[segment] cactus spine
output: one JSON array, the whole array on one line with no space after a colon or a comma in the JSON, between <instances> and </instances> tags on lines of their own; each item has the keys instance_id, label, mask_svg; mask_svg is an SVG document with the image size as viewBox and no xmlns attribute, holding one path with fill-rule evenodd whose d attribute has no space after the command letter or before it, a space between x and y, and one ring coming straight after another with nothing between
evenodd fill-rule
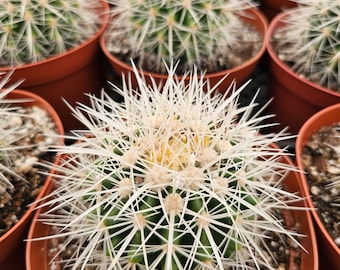
<instances>
[{"instance_id":1,"label":"cactus spine","mask_svg":"<svg viewBox=\"0 0 340 270\"><path fill-rule=\"evenodd\" d=\"M218 67L217 60L233 53L233 46L240 41L240 36L246 36L242 42L253 41L257 36L249 32L239 18L244 10L254 6L254 2L247 0L221 0L213 1L201 0L197 1L185 0L165 0L161 1L145 0L140 1L132 0L125 1L109 0L113 6L113 14L112 27L106 31L108 48L114 53L120 50L121 44L126 44L128 62L131 58L142 66L144 70L160 72L166 72L163 60L169 65L173 61L180 61L184 71L193 69L194 65L202 70L215 71Z\"/></svg>"},{"instance_id":2,"label":"cactus spine","mask_svg":"<svg viewBox=\"0 0 340 270\"><path fill-rule=\"evenodd\" d=\"M273 213L277 209L290 209L288 202L299 198L282 190L281 184L284 177L293 168L279 161L284 150L271 148L270 144L286 137L280 135L266 136L257 134L259 123L267 116L250 116L251 110L257 105L253 103L243 108L237 108L238 97L243 87L237 90L231 85L231 96L212 95L214 88L204 92L204 80L198 78L196 71L191 74L189 84L175 78L175 68L169 68L168 78L160 92L157 86L150 89L135 69L140 91L138 95L125 83L122 88L114 87L124 98L124 103L117 103L105 93L100 97L90 96L92 106L80 105L73 110L76 117L87 126L86 130L74 133L77 143L59 148L58 152L67 155L56 169L56 190L50 195L46 204L52 208L41 217L47 224L54 225L61 231L48 237L67 237L66 243L75 242L77 258L71 258L65 262L69 269L84 269L88 264L97 269L217 269L238 268L247 269L260 268L269 263L260 246L265 237L263 232L272 231L294 238L294 233L285 229Z\"/></svg>"},{"instance_id":3,"label":"cactus spine","mask_svg":"<svg viewBox=\"0 0 340 270\"><path fill-rule=\"evenodd\" d=\"M340 2L337 0L325 0L327 1L315 0L312 1L298 0L299 5L297 9L287 10L288 16L285 20L287 25L280 30L275 36L275 39L278 43L278 47L282 48L278 52L281 59L289 63L295 72L320 85L338 92L340 91L340 47L339 43L340 37L340 22L339 18L340 10ZM282 34L283 30L286 34Z\"/></svg>"},{"instance_id":4,"label":"cactus spine","mask_svg":"<svg viewBox=\"0 0 340 270\"><path fill-rule=\"evenodd\" d=\"M33 63L54 55L62 53L78 45L90 37L96 31L98 23L98 16L95 9L99 1L87 0L54 0L50 1L42 0L3 0L0 6L0 66L18 66L27 63Z\"/></svg>"}]
</instances>

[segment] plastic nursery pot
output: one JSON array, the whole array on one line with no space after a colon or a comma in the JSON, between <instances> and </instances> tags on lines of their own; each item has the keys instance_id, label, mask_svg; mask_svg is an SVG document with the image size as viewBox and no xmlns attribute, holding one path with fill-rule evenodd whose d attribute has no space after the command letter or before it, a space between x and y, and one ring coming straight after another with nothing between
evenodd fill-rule
<instances>
[{"instance_id":1,"label":"plastic nursery pot","mask_svg":"<svg viewBox=\"0 0 340 270\"><path fill-rule=\"evenodd\" d=\"M21 248L23 248L23 242L26 237L29 226L35 211L34 210L37 205L37 201L47 194L47 192L51 184L51 181L49 177L47 177L44 184L41 189L34 202L30 205L28 207L25 213L13 227L0 237L0 269L8 269L4 266L12 266L9 256L16 251ZM34 105L46 110L51 118L55 123L56 128L59 135L63 135L64 133L63 125L59 116L52 106L43 98L33 93L23 90L14 90L5 98L12 99L28 99L33 100L29 102L25 102L20 105L25 106L30 106ZM54 162L57 163L59 159L58 157L55 157ZM21 260L17 257L12 260L16 261ZM62 144L64 140L60 139L60 144ZM21 258L22 260L25 258Z\"/></svg>"},{"instance_id":2,"label":"plastic nursery pot","mask_svg":"<svg viewBox=\"0 0 340 270\"><path fill-rule=\"evenodd\" d=\"M270 22L277 14L286 9L295 7L297 6L296 2L295 2L291 0L262 0L261 3L261 9L263 12L267 17Z\"/></svg>"},{"instance_id":3,"label":"plastic nursery pot","mask_svg":"<svg viewBox=\"0 0 340 270\"><path fill-rule=\"evenodd\" d=\"M270 74L271 72L268 88L268 95L274 97L273 101L269 104L268 111L276 115L276 120L281 124L276 131L280 130L284 127L288 126L289 127L288 131L294 134L297 134L302 125L307 119L320 110L326 107L340 102L340 93L318 85L301 77L290 69L288 65L281 61L278 57L271 43L272 37L276 30L284 25L284 20L286 13L282 12L275 17L271 22L269 26L265 41L269 57Z\"/></svg>"},{"instance_id":4,"label":"plastic nursery pot","mask_svg":"<svg viewBox=\"0 0 340 270\"><path fill-rule=\"evenodd\" d=\"M63 122L65 130L75 129L83 126L72 116L70 110L63 100L63 98L69 103L74 106L76 102L89 102L84 93L89 93L98 94L105 84L104 67L102 56L99 46L99 37L107 26L109 5L105 1L100 1L102 4L102 9L97 11L101 13L101 24L96 34L80 45L64 53L46 59L36 63L27 64L16 67L0 67L0 72L6 72L16 69L12 76L14 81L25 79L21 86L24 89L28 90L41 96L53 105L60 116Z\"/></svg>"},{"instance_id":5,"label":"plastic nursery pot","mask_svg":"<svg viewBox=\"0 0 340 270\"><path fill-rule=\"evenodd\" d=\"M51 231L51 227L38 220L40 214L46 211L49 208L40 208L35 214L28 235L28 240L26 248L26 270L50 270L51 268L50 262L51 256L49 258L49 240L31 240L49 235ZM305 251L301 251L301 263L298 269L307 270L318 270L319 263L317 249L316 239L312 219L309 211L303 210L293 210L295 211L283 213L285 219L288 225L296 222L300 224L300 232L303 236L300 240L301 245L304 247ZM302 194L301 190L302 186L297 172L291 171L287 176L283 183L284 187L287 191L296 193L301 195ZM297 269L295 259L296 257L294 252L290 252L289 270ZM283 162L284 162L293 166L292 161L287 156L283 156ZM302 201L296 202L296 206L301 207L305 207L305 200L300 200ZM57 262L53 262L55 269L61 270Z\"/></svg>"},{"instance_id":6,"label":"plastic nursery pot","mask_svg":"<svg viewBox=\"0 0 340 270\"><path fill-rule=\"evenodd\" d=\"M308 119L300 129L296 142L296 161L298 166L301 171L300 176L302 180L303 189L303 193L307 198L308 206L312 208L312 216L314 221L316 233L318 241L320 262L320 263L326 267L321 269L337 269L340 264L340 250L326 230L313 204L311 197L311 195L306 176L303 172L304 170L302 163L301 157L304 146L312 134L323 126L327 126L340 121L340 103L328 107L318 112Z\"/></svg>"},{"instance_id":7,"label":"plastic nursery pot","mask_svg":"<svg viewBox=\"0 0 340 270\"><path fill-rule=\"evenodd\" d=\"M263 41L257 54L239 66L218 72L205 74L205 78L210 84L210 86L214 86L227 75L228 75L219 86L218 88L220 92L225 92L234 79L238 85L245 81L255 68L265 51L265 45ZM137 84L133 73L133 69L131 65L127 64L116 57L109 52L106 45L105 32L100 39L100 45L103 52L117 75L124 74L125 78L129 78L131 76L132 85L135 89ZM256 28L261 36L264 38L267 32L268 24L266 17L258 9L252 8L247 10L242 18L246 23L250 24ZM154 79L159 86L168 76L165 74L143 71L143 72L139 71L139 73L144 75L147 83L151 84L150 76Z\"/></svg>"}]
</instances>

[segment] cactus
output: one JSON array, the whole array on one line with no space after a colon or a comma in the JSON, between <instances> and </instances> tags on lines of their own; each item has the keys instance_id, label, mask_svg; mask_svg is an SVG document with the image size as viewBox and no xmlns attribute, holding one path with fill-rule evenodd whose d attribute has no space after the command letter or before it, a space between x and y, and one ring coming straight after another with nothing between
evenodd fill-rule
<instances>
[{"instance_id":1,"label":"cactus","mask_svg":"<svg viewBox=\"0 0 340 270\"><path fill-rule=\"evenodd\" d=\"M280 58L291 66L292 70L311 81L329 89L340 92L340 47L339 43L340 37L340 23L339 19L340 9L340 2L336 0L316 0L312 1L298 0L299 8L286 11L288 16L284 21L286 26L281 28L275 35L275 42L277 42L277 51Z\"/></svg>"},{"instance_id":2,"label":"cactus","mask_svg":"<svg viewBox=\"0 0 340 270\"><path fill-rule=\"evenodd\" d=\"M175 76L175 67L169 67L167 79L160 92L155 83L150 88L134 66L140 92L136 93L124 81L122 88L114 85L115 90L124 97L124 103L115 102L105 91L100 97L90 96L92 106L80 105L72 109L74 114L87 128L81 131L74 131L72 138L77 143L58 147L57 152L62 155L62 162L54 168L55 189L40 207L51 207L41 215L41 220L58 229L46 238L66 237L60 243L62 252L69 243L74 243L75 249L71 257L61 259L68 269L84 269L88 266L97 269L223 269L227 268L258 269L269 264L267 256L262 252L266 232L271 231L288 236L297 242L295 233L286 229L274 213L276 209L290 209L289 202L300 199L297 195L290 194L282 189L282 182L286 174L295 168L279 161L285 150L273 148L270 144L288 138L282 133L267 135L257 134L262 121L268 117L250 114L256 106L253 100L247 107L238 108L238 96L247 84L236 90L234 84L230 86L229 95L212 94L216 88L208 88L207 93L203 90L206 86L197 69L187 75L190 79L189 84Z\"/></svg>"},{"instance_id":3,"label":"cactus","mask_svg":"<svg viewBox=\"0 0 340 270\"><path fill-rule=\"evenodd\" d=\"M0 66L18 66L27 63L34 63L47 58L64 52L78 45L92 36L98 27L99 18L95 8L98 6L98 1L92 0L54 0L50 1L42 0L2 0L0 7Z\"/></svg>"},{"instance_id":4,"label":"cactus","mask_svg":"<svg viewBox=\"0 0 340 270\"><path fill-rule=\"evenodd\" d=\"M45 110L31 103L24 107L22 104L26 102L32 102L32 100L27 98L20 98L12 99L8 96L21 82L8 85L12 72L9 72L1 77L0 82L0 184L0 237L16 224L26 211L26 208L36 197L46 177L38 172L39 164L45 160L50 160L50 155L46 155L49 145L53 145L57 143L58 139L55 125Z\"/></svg>"},{"instance_id":5,"label":"cactus","mask_svg":"<svg viewBox=\"0 0 340 270\"><path fill-rule=\"evenodd\" d=\"M245 10L256 5L251 0L223 0L213 1L201 0L197 1L185 0L156 1L152 0L137 1L133 0L122 1L118 0L109 0L113 7L112 12L112 24L106 32L108 49L114 54L125 57L128 63L132 59L145 70L166 73L166 68L163 64L164 59L168 67L172 61L180 61L183 71L192 70L194 65L200 69L213 72L223 68L232 68L224 61L229 56L234 55L233 50L237 44L255 43L257 46L262 38L254 29L250 29L239 19ZM248 49L251 55L255 54L260 47Z\"/></svg>"}]
</instances>

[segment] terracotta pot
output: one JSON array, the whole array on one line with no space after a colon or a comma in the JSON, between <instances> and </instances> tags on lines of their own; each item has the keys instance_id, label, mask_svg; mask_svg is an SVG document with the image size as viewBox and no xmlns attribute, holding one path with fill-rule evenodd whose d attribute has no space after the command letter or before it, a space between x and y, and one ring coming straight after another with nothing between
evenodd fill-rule
<instances>
[{"instance_id":1,"label":"terracotta pot","mask_svg":"<svg viewBox=\"0 0 340 270\"><path fill-rule=\"evenodd\" d=\"M297 5L295 1L289 0L262 0L261 3L261 9L268 19L270 21L279 13L286 9L296 7Z\"/></svg>"},{"instance_id":2,"label":"terracotta pot","mask_svg":"<svg viewBox=\"0 0 340 270\"><path fill-rule=\"evenodd\" d=\"M15 68L15 71L12 77L14 81L25 79L20 88L25 89L37 94L45 99L52 104L60 116L63 122L65 130L75 129L82 126L78 120L73 117L68 107L62 99L63 98L73 106L77 102L88 102L88 98L83 93L88 93L99 94L101 89L105 86L104 66L101 52L99 46L99 37L103 32L108 22L108 14L109 6L106 2L101 1L103 6L101 11L97 11L102 13L101 25L96 34L81 45L70 50L62 54L50 57L37 63L27 64L17 67L0 67L0 72L7 72Z\"/></svg>"},{"instance_id":3,"label":"terracotta pot","mask_svg":"<svg viewBox=\"0 0 340 270\"><path fill-rule=\"evenodd\" d=\"M299 132L296 142L296 161L298 166L301 171L300 176L302 180L303 189L303 193L307 198L308 206L314 209L314 207L306 176L305 176L301 158L302 151L306 143L312 134L324 126L330 125L337 122L340 122L340 103L328 107L315 114L304 123ZM325 268L321 269L337 269L340 264L340 248L335 243L326 230L316 210L312 210L312 215L315 225L318 242L320 262Z\"/></svg>"},{"instance_id":4,"label":"terracotta pot","mask_svg":"<svg viewBox=\"0 0 340 270\"><path fill-rule=\"evenodd\" d=\"M40 199L47 194L47 191L51 185L51 181L48 176L46 180L34 202L28 207L25 213L15 225L8 231L0 237L0 269L5 269L4 265L7 264L6 259L7 257L18 249L22 248L24 238L26 238L27 231L32 218L34 213L34 210L37 205L36 201ZM57 113L51 105L47 101L33 93L23 90L14 90L5 98L12 99L30 99L34 101L30 102L25 102L20 105L25 106L30 106L35 105L46 110L49 114L53 121L54 121L59 135L63 135L64 131L62 123ZM64 140L60 139L60 144L62 144ZM55 158L54 162L58 162L58 158Z\"/></svg>"},{"instance_id":5,"label":"terracotta pot","mask_svg":"<svg viewBox=\"0 0 340 270\"><path fill-rule=\"evenodd\" d=\"M26 270L50 270L49 261L47 256L49 248L48 240L29 241L33 239L49 235L51 227L37 220L40 214L47 209L41 208L36 213L29 231L26 249ZM288 223L292 223L296 221L300 224L301 232L306 237L301 237L301 243L306 250L306 252L302 251L301 264L301 269L312 270L318 270L318 258L316 240L311 216L308 211L296 210L294 212L284 213L285 217L289 216L295 218L295 220L288 220ZM286 190L290 192L296 192L301 195L301 183L299 180L299 176L297 172L291 172L285 180L283 184ZM291 252L290 263L290 268L291 270L295 269L294 254ZM293 166L292 162L288 157L284 156L283 161ZM304 201L301 201L295 204L300 207L305 206Z\"/></svg>"},{"instance_id":6,"label":"terracotta pot","mask_svg":"<svg viewBox=\"0 0 340 270\"><path fill-rule=\"evenodd\" d=\"M307 119L318 111L326 107L340 102L340 93L320 86L303 78L291 70L288 65L281 61L278 57L272 46L271 41L273 34L276 30L284 25L285 13L281 13L275 17L270 24L265 41L269 56L270 78L268 89L268 95L275 98L269 105L268 111L277 115L274 119L280 123L277 130L280 130L284 127L289 126L288 131L294 134L297 134L302 125Z\"/></svg>"},{"instance_id":7,"label":"terracotta pot","mask_svg":"<svg viewBox=\"0 0 340 270\"><path fill-rule=\"evenodd\" d=\"M228 75L219 86L219 91L224 92L226 91L233 80L240 84L245 81L248 77L253 71L265 51L265 46L263 42L258 53L250 59L245 62L241 65L233 68L218 72L214 73L208 73L204 76L209 82L211 86L215 85L224 77ZM131 78L132 84L135 89L137 84L135 78L133 74L133 70L132 66L125 63L110 53L107 48L105 44L106 44L105 33L100 37L100 44L101 48L112 67L115 72L119 75L124 74L125 78L128 78L128 74L132 75ZM264 15L258 10L253 8L246 11L246 15L242 19L247 23L251 24L258 30L260 35L265 36L267 31L268 23ZM143 73L148 84L150 84L150 77L154 78L158 85L162 83L162 81L166 81L167 75L165 74L155 73L144 70Z\"/></svg>"}]
</instances>

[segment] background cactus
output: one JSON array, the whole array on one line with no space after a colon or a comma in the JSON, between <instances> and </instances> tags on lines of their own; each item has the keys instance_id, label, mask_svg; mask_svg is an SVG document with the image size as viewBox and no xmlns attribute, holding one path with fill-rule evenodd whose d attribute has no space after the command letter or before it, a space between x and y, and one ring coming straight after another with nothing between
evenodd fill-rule
<instances>
[{"instance_id":1,"label":"background cactus","mask_svg":"<svg viewBox=\"0 0 340 270\"><path fill-rule=\"evenodd\" d=\"M282 28L275 35L275 41L279 57L290 65L295 72L320 85L339 92L340 90L340 47L339 43L340 37L340 23L339 19L340 9L340 2L336 0L315 0L311 1L301 0L297 0L299 5L297 9L287 10L288 16L285 20L286 26Z\"/></svg>"},{"instance_id":2,"label":"background cactus","mask_svg":"<svg viewBox=\"0 0 340 270\"><path fill-rule=\"evenodd\" d=\"M207 70L211 72L232 67L226 65L225 60L228 56L235 58L239 57L233 52L238 44L250 44L247 51L251 56L259 50L262 37L253 29L243 23L239 17L244 10L254 6L254 2L249 0L221 0L213 1L201 0L197 1L185 0L156 1L150 0L137 1L133 0L124 1L116 0L109 0L113 7L112 12L112 26L106 31L108 48L114 54L119 54L130 64L130 57L145 70L166 73L166 68L163 64L163 58L169 66L172 60L176 63L179 59L184 71L193 69L193 64L201 70Z\"/></svg>"},{"instance_id":3,"label":"background cactus","mask_svg":"<svg viewBox=\"0 0 340 270\"><path fill-rule=\"evenodd\" d=\"M32 63L66 51L78 45L90 37L97 29L99 13L95 11L99 1L91 0L54 0L50 1L38 0L2 0L0 7L0 66L16 66L28 63Z\"/></svg>"},{"instance_id":4,"label":"background cactus","mask_svg":"<svg viewBox=\"0 0 340 270\"><path fill-rule=\"evenodd\" d=\"M39 163L46 161L51 161L51 154L45 155L50 145L54 145L58 142L56 127L46 110L30 103L26 106L22 105L33 100L26 98L21 98L12 99L8 96L21 82L8 85L11 74L11 72L0 78L0 181L0 237L15 225L27 210L27 206L38 196L41 187L44 183L46 176L41 173L47 170L39 167ZM38 172L38 168L42 169Z\"/></svg>"},{"instance_id":5,"label":"background cactus","mask_svg":"<svg viewBox=\"0 0 340 270\"><path fill-rule=\"evenodd\" d=\"M71 258L61 260L70 269L84 269L90 265L95 269L235 269L260 269L265 265L269 265L269 260L263 247L266 232L272 231L294 239L295 233L284 228L281 221L274 213L279 209L290 209L289 202L300 198L283 190L282 181L287 173L294 168L279 161L285 150L272 148L271 143L288 137L281 134L271 135L259 135L260 122L268 116L249 116L256 105L253 101L246 107L238 108L238 97L245 85L236 91L234 84L230 88L230 96L212 95L215 89L204 90L205 84L195 71L191 74L189 83L176 78L174 68L169 68L168 78L160 92L157 86L149 87L135 69L140 92L136 93L125 83L121 89L115 86L117 92L124 97L124 103L117 103L104 92L101 97L90 96L92 107L81 105L73 110L75 115L88 128L82 131L75 131L71 138L79 142L57 148L64 158L56 170L59 174L54 174L56 189L46 199L50 209L40 218L58 230L47 238L62 237L60 253L70 243L75 245Z\"/></svg>"}]
</instances>

